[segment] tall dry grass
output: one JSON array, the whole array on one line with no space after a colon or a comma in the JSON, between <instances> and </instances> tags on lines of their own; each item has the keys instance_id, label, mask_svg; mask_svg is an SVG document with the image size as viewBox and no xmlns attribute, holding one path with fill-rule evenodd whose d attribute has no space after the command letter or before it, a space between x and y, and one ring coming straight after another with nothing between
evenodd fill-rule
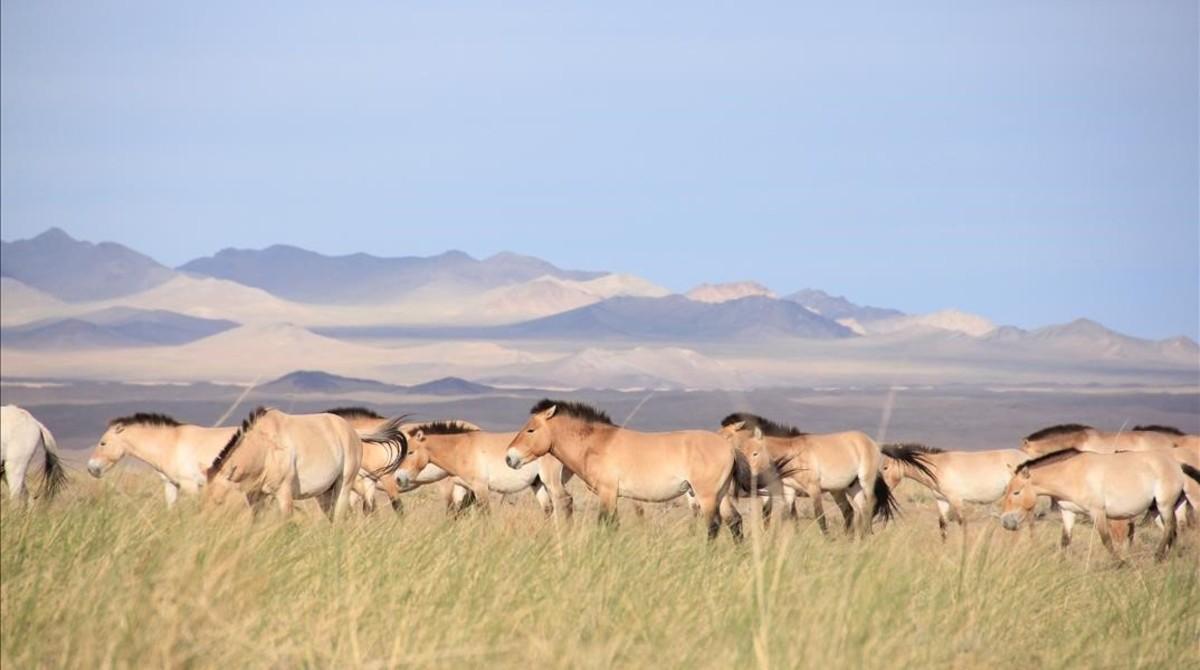
<instances>
[{"instance_id":1,"label":"tall dry grass","mask_svg":"<svg viewBox=\"0 0 1200 670\"><path fill-rule=\"evenodd\" d=\"M1084 525L1077 529L1077 545L1060 555L1057 522L1041 523L1035 538L1006 532L978 513L969 543L940 541L930 512L910 501L907 515L866 542L823 539L810 522L752 533L744 546L734 546L726 535L711 545L682 509L652 509L644 519L625 512L615 532L596 526L587 493L577 493L581 513L574 524L543 520L529 498L451 522L431 496L416 495L401 519L386 513L333 526L308 510L289 521L206 514L188 503L168 512L152 479L139 475L101 484L76 480L73 490L49 506L24 513L4 501L0 526L0 661L3 667L240 667L353 666L646 667L1196 667L1200 662L1200 541L1190 532L1168 562L1156 565L1148 553L1158 531L1143 528L1130 567L1116 568Z\"/></svg>"}]
</instances>

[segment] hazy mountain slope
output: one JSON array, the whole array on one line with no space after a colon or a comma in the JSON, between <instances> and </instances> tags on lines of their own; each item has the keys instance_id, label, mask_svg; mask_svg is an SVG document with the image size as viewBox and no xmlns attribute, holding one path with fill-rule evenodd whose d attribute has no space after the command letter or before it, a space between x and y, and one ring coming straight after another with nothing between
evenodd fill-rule
<instances>
[{"instance_id":1,"label":"hazy mountain slope","mask_svg":"<svg viewBox=\"0 0 1200 670\"><path fill-rule=\"evenodd\" d=\"M628 339L658 341L724 340L781 336L792 337L835 338L852 336L851 331L843 326L823 318L794 303L762 297L750 297L719 303L703 303L676 295L659 298L615 298L564 313L498 329L496 333L511 337L583 339Z\"/></svg>"},{"instance_id":2,"label":"hazy mountain slope","mask_svg":"<svg viewBox=\"0 0 1200 670\"><path fill-rule=\"evenodd\" d=\"M761 284L750 281L715 284L705 283L695 287L684 295L691 300L708 303L720 303L747 297L755 297L778 298L777 294Z\"/></svg>"},{"instance_id":3,"label":"hazy mountain slope","mask_svg":"<svg viewBox=\"0 0 1200 670\"><path fill-rule=\"evenodd\" d=\"M832 320L847 319L853 319L859 323L904 316L903 312L893 309L857 305L841 296L835 296L818 289L804 289L786 296L784 299L796 302L821 315Z\"/></svg>"},{"instance_id":4,"label":"hazy mountain slope","mask_svg":"<svg viewBox=\"0 0 1200 670\"><path fill-rule=\"evenodd\" d=\"M931 328L962 333L976 337L982 336L994 330L997 326L985 317L956 310L948 309L926 314L901 316L864 322L856 319L866 334L886 334L911 329Z\"/></svg>"},{"instance_id":5,"label":"hazy mountain slope","mask_svg":"<svg viewBox=\"0 0 1200 670\"><path fill-rule=\"evenodd\" d=\"M278 296L301 302L320 303L350 303L393 302L419 289L452 297L465 293L478 292L499 286L532 280L545 275L566 279L588 280L602 275L598 273L563 270L539 259L508 253L499 254L483 260L478 260L460 251L451 251L432 257L383 258L363 253L341 256L327 256L288 245L276 245L260 250L225 249L211 257L195 259L181 266L181 270L235 281L248 286L258 287Z\"/></svg>"},{"instance_id":6,"label":"hazy mountain slope","mask_svg":"<svg viewBox=\"0 0 1200 670\"><path fill-rule=\"evenodd\" d=\"M49 294L34 288L12 277L0 277L0 326L16 325L46 318L67 311L66 304Z\"/></svg>"},{"instance_id":7,"label":"hazy mountain slope","mask_svg":"<svg viewBox=\"0 0 1200 670\"><path fill-rule=\"evenodd\" d=\"M1030 354L1047 353L1075 358L1102 360L1130 360L1170 362L1200 366L1200 345L1185 336L1156 341L1133 337L1119 333L1089 319L1077 319L1068 323L1048 326L1029 331L1009 326L997 329L982 338L996 347L1025 352Z\"/></svg>"},{"instance_id":8,"label":"hazy mountain slope","mask_svg":"<svg viewBox=\"0 0 1200 670\"><path fill-rule=\"evenodd\" d=\"M486 378L497 384L558 388L610 388L617 389L640 388L742 388L746 386L745 376L733 368L690 349L671 347L638 347L630 349L587 348L553 361L523 366Z\"/></svg>"},{"instance_id":9,"label":"hazy mountain slope","mask_svg":"<svg viewBox=\"0 0 1200 670\"><path fill-rule=\"evenodd\" d=\"M176 273L148 257L119 244L108 242L96 244L76 240L58 228L52 228L34 238L0 243L0 275L16 279L29 286L64 300L75 302L104 299L137 293L167 281Z\"/></svg>"},{"instance_id":10,"label":"hazy mountain slope","mask_svg":"<svg viewBox=\"0 0 1200 670\"><path fill-rule=\"evenodd\" d=\"M180 345L219 333L237 326L235 322L224 320L202 319L163 310L145 310L117 307L66 318L38 322L0 330L3 347L69 350L122 347Z\"/></svg>"}]
</instances>

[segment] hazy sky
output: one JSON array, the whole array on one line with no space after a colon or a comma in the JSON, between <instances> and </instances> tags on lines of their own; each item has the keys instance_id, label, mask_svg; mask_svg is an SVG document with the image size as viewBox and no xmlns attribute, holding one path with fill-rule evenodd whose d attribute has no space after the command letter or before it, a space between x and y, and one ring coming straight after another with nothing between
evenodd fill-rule
<instances>
[{"instance_id":1,"label":"hazy sky","mask_svg":"<svg viewBox=\"0 0 1200 670\"><path fill-rule=\"evenodd\" d=\"M1197 2L887 4L872 9L798 8L796 4L550 3L426 3L392 7L289 3L251 8L248 3L4 2L2 19L2 237L25 238L53 225L85 239L121 241L172 265L223 248L289 243L328 253L431 254L455 247L481 257L504 249L541 256L563 266L633 272L679 291L701 282L755 278L782 292L816 286L867 303L919 311L955 306L1028 327L1085 315L1132 334L1158 337L1200 331Z\"/></svg>"}]
</instances>

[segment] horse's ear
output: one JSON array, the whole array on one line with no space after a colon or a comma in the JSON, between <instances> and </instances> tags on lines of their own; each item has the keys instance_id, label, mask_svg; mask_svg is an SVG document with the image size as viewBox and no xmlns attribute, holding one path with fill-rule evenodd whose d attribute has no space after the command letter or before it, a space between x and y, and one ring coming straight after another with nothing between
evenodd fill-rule
<instances>
[{"instance_id":1,"label":"horse's ear","mask_svg":"<svg viewBox=\"0 0 1200 670\"><path fill-rule=\"evenodd\" d=\"M755 440L763 440L763 433L760 426L756 426L753 435Z\"/></svg>"},{"instance_id":2,"label":"horse's ear","mask_svg":"<svg viewBox=\"0 0 1200 670\"><path fill-rule=\"evenodd\" d=\"M739 421L729 425L728 428L731 432L735 433L741 430L745 427L746 423L745 421Z\"/></svg>"},{"instance_id":3,"label":"horse's ear","mask_svg":"<svg viewBox=\"0 0 1200 670\"><path fill-rule=\"evenodd\" d=\"M553 405L542 413L542 418L546 420L552 418L555 414L557 409L557 405Z\"/></svg>"},{"instance_id":4,"label":"horse's ear","mask_svg":"<svg viewBox=\"0 0 1200 670\"><path fill-rule=\"evenodd\" d=\"M425 434L423 429L417 429L415 433L411 435L411 440L415 442L425 442Z\"/></svg>"},{"instance_id":5,"label":"horse's ear","mask_svg":"<svg viewBox=\"0 0 1200 670\"><path fill-rule=\"evenodd\" d=\"M1017 474L1024 479L1031 479L1031 472L1029 468L1025 468L1018 470Z\"/></svg>"}]
</instances>

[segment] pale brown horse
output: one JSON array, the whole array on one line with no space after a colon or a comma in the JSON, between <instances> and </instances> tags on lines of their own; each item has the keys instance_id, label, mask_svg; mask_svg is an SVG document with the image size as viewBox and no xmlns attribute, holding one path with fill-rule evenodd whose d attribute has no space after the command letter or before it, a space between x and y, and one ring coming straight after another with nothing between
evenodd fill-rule
<instances>
[{"instance_id":1,"label":"pale brown horse","mask_svg":"<svg viewBox=\"0 0 1200 670\"><path fill-rule=\"evenodd\" d=\"M582 480L599 497L602 505L601 520L616 523L617 499L622 497L644 502L666 502L690 492L695 498L711 539L716 537L723 518L736 541L742 538L741 517L730 498L731 484L736 481L741 490L749 491L749 466L728 441L715 433L700 431L645 433L615 426L606 414L582 403L544 399L531 408L531 416L514 437L506 452L507 465L516 470L549 453Z\"/></svg>"},{"instance_id":2,"label":"pale brown horse","mask_svg":"<svg viewBox=\"0 0 1200 670\"><path fill-rule=\"evenodd\" d=\"M388 498L394 511L398 513L403 512L403 504L400 498L400 492L392 475L400 463L398 447L390 442L374 442L364 441L361 466L353 488L354 493L362 499L364 513L372 513L375 509L375 490L382 490ZM387 428L389 424L404 431L403 416L389 420L371 409L359 406L328 408L325 413L337 415L344 419L361 435L368 435Z\"/></svg>"},{"instance_id":3,"label":"pale brown horse","mask_svg":"<svg viewBox=\"0 0 1200 670\"><path fill-rule=\"evenodd\" d=\"M1200 435L1192 434L1187 434L1174 427L1158 425L1136 425L1132 430L1138 432L1155 432L1169 435L1175 445L1171 452L1178 461L1196 468L1200 468ZM1200 484L1189 479L1185 483L1185 493L1186 501L1177 507L1177 516L1182 517L1182 526L1195 526L1200 525L1198 515L1200 511Z\"/></svg>"},{"instance_id":4,"label":"pale brown horse","mask_svg":"<svg viewBox=\"0 0 1200 670\"><path fill-rule=\"evenodd\" d=\"M822 532L827 532L822 499L822 493L831 493L842 511L848 531L854 522L862 536L871 534L873 516L890 519L898 508L890 487L879 474L883 459L879 446L867 435L858 431L813 435L750 413L735 413L723 418L721 431L749 461L753 477L769 488L791 488L810 497L813 503L813 511ZM915 467L920 465L920 456L908 455Z\"/></svg>"},{"instance_id":5,"label":"pale brown horse","mask_svg":"<svg viewBox=\"0 0 1200 670\"><path fill-rule=\"evenodd\" d=\"M949 520L958 520L965 538L967 527L963 511L964 503L991 504L1000 500L1017 467L1032 457L1019 450L948 451L920 444L887 444L882 449L884 456L883 475L890 487L894 488L906 477L929 489L935 499L939 515L939 529L944 541L946 537ZM920 457L917 464L912 463L913 456Z\"/></svg>"},{"instance_id":6,"label":"pale brown horse","mask_svg":"<svg viewBox=\"0 0 1200 670\"><path fill-rule=\"evenodd\" d=\"M515 433L490 433L460 422L435 421L408 427L409 452L395 473L395 480L401 490L409 490L414 482L431 465L436 466L458 485L472 491L475 502L486 510L489 505L489 491L507 495L531 489L545 514L550 515L557 509L569 517L572 511L572 498L564 487L572 475L554 456L546 455L517 470L508 467L505 461L506 448L513 440Z\"/></svg>"},{"instance_id":7,"label":"pale brown horse","mask_svg":"<svg viewBox=\"0 0 1200 670\"><path fill-rule=\"evenodd\" d=\"M1090 515L1104 545L1117 560L1121 560L1111 536L1111 520L1131 520L1154 508L1164 522L1164 534L1155 551L1158 561L1164 558L1175 540L1176 530L1175 507L1182 496L1185 478L1200 482L1200 471L1188 465L1181 465L1164 450L1104 454L1067 449L1029 460L1020 465L1005 491L1001 520L1004 529L1015 530L1030 517L1039 495L1051 496L1073 511Z\"/></svg>"},{"instance_id":8,"label":"pale brown horse","mask_svg":"<svg viewBox=\"0 0 1200 670\"><path fill-rule=\"evenodd\" d=\"M149 465L163 481L165 501L169 508L174 505L181 490L186 494L197 495L207 481L206 472L217 456L237 431L236 427L207 427L182 423L164 414L143 412L111 420L87 462L88 471L94 477L99 478L125 456L131 456Z\"/></svg>"},{"instance_id":9,"label":"pale brown horse","mask_svg":"<svg viewBox=\"0 0 1200 670\"><path fill-rule=\"evenodd\" d=\"M330 414L289 415L277 410L260 407L251 413L208 469L206 495L214 503L220 504L231 489L241 490L255 510L266 496L273 496L285 515L292 511L294 500L316 497L323 511L333 519L341 518L348 506L350 491L360 467L363 441L390 441L404 445L404 436L396 429L380 434L361 436L343 418Z\"/></svg>"},{"instance_id":10,"label":"pale brown horse","mask_svg":"<svg viewBox=\"0 0 1200 670\"><path fill-rule=\"evenodd\" d=\"M1069 449L1095 453L1110 453L1174 448L1174 437L1166 434L1146 431L1129 431L1107 432L1083 424L1061 424L1035 431L1023 439L1021 450L1034 457ZM1052 508L1059 508L1063 525L1060 545L1065 548L1070 544L1076 514L1058 505L1058 501L1051 496ZM1131 544L1134 536L1135 522L1115 520L1109 534L1119 542L1125 541Z\"/></svg>"}]
</instances>

